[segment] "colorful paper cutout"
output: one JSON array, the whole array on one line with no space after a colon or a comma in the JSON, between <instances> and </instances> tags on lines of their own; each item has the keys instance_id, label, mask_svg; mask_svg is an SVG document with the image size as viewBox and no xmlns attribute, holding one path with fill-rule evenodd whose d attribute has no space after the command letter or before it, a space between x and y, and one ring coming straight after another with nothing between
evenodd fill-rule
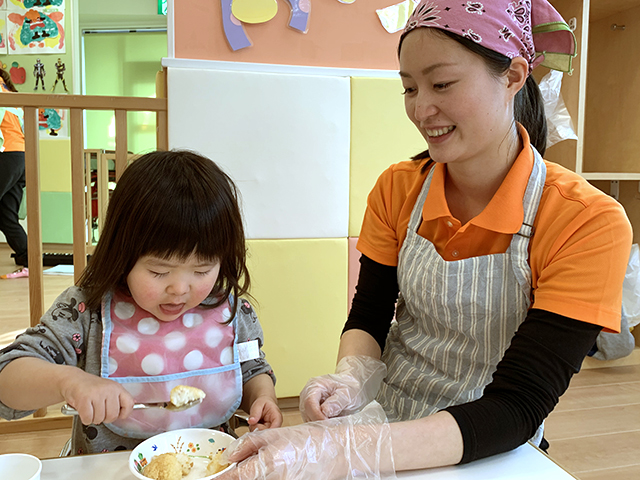
<instances>
[{"instance_id":1,"label":"colorful paper cutout","mask_svg":"<svg viewBox=\"0 0 640 480\"><path fill-rule=\"evenodd\" d=\"M66 110L61 110L49 108L38 108L39 117L38 122L40 138L63 138L68 136L66 124Z\"/></svg>"},{"instance_id":2,"label":"colorful paper cutout","mask_svg":"<svg viewBox=\"0 0 640 480\"><path fill-rule=\"evenodd\" d=\"M0 54L7 54L7 20L6 13L2 12L4 13L0 13Z\"/></svg>"},{"instance_id":3,"label":"colorful paper cutout","mask_svg":"<svg viewBox=\"0 0 640 480\"><path fill-rule=\"evenodd\" d=\"M277 13L278 7L277 0L233 0L232 5L232 12L235 17L242 22L253 24L264 23L274 18Z\"/></svg>"},{"instance_id":4,"label":"colorful paper cutout","mask_svg":"<svg viewBox=\"0 0 640 480\"><path fill-rule=\"evenodd\" d=\"M277 12L277 0L221 0L223 29L228 42L233 52L252 45L242 25L243 22L250 24L263 23L273 18ZM308 29L311 6L310 0L286 0L291 8L291 14L289 22L290 27L302 33L306 33Z\"/></svg>"},{"instance_id":5,"label":"colorful paper cutout","mask_svg":"<svg viewBox=\"0 0 640 480\"><path fill-rule=\"evenodd\" d=\"M384 28L390 33L394 33L403 29L406 24L409 17L419 2L415 0L404 0L403 2L381 9L377 9L376 12Z\"/></svg>"},{"instance_id":6,"label":"colorful paper cutout","mask_svg":"<svg viewBox=\"0 0 640 480\"><path fill-rule=\"evenodd\" d=\"M23 15L13 12L8 14L9 33L8 38L10 54L65 53L64 12L59 10L41 11L30 9Z\"/></svg>"},{"instance_id":7,"label":"colorful paper cutout","mask_svg":"<svg viewBox=\"0 0 640 480\"><path fill-rule=\"evenodd\" d=\"M308 30L309 19L311 6L310 0L287 0L291 7L291 14L288 26L305 34Z\"/></svg>"},{"instance_id":8,"label":"colorful paper cutout","mask_svg":"<svg viewBox=\"0 0 640 480\"><path fill-rule=\"evenodd\" d=\"M4 11L5 10L7 9L7 4L6 0L0 0L0 10Z\"/></svg>"},{"instance_id":9,"label":"colorful paper cutout","mask_svg":"<svg viewBox=\"0 0 640 480\"><path fill-rule=\"evenodd\" d=\"M60 9L64 9L64 0L10 0L10 4L8 5L8 9L12 11L22 11L27 10L32 8L41 9L47 9L51 8Z\"/></svg>"},{"instance_id":10,"label":"colorful paper cutout","mask_svg":"<svg viewBox=\"0 0 640 480\"><path fill-rule=\"evenodd\" d=\"M20 67L18 62L12 62L12 66L9 71L11 78L12 83L16 84L24 84L26 80L26 70L22 67Z\"/></svg>"},{"instance_id":11,"label":"colorful paper cutout","mask_svg":"<svg viewBox=\"0 0 640 480\"><path fill-rule=\"evenodd\" d=\"M232 4L233 0L220 0L221 4L222 13L223 29L228 42L233 51L249 47L252 45L240 21L232 14Z\"/></svg>"}]
</instances>

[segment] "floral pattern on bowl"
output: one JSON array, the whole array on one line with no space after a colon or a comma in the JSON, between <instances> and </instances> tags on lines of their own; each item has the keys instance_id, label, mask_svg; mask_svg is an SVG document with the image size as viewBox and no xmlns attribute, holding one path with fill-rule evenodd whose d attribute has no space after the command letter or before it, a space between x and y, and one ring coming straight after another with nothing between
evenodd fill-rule
<instances>
[{"instance_id":1,"label":"floral pattern on bowl","mask_svg":"<svg viewBox=\"0 0 640 480\"><path fill-rule=\"evenodd\" d=\"M194 428L177 430L163 433L150 438L139 444L131 453L129 457L129 468L136 477L142 480L149 480L142 473L144 469L155 456L165 453L182 453L194 458L208 459L210 455L227 448L234 438L228 434L215 430ZM200 478L200 480L207 480L215 478L223 472L217 474ZM236 465L232 464L224 471Z\"/></svg>"}]
</instances>

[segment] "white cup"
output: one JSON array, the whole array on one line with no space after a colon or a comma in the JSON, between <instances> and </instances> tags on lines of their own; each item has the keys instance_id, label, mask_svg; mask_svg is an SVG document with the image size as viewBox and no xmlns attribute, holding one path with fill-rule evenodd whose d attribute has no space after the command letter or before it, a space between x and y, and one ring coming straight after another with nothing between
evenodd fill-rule
<instances>
[{"instance_id":1,"label":"white cup","mask_svg":"<svg viewBox=\"0 0 640 480\"><path fill-rule=\"evenodd\" d=\"M42 465L41 461L37 457L27 454L13 453L0 455L0 478L4 479L19 480L40 480Z\"/></svg>"}]
</instances>

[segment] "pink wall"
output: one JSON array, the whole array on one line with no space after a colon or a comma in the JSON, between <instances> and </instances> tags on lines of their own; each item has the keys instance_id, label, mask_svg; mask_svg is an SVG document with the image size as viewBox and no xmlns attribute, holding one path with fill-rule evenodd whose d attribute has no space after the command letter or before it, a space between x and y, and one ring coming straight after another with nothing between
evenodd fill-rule
<instances>
[{"instance_id":1,"label":"pink wall","mask_svg":"<svg viewBox=\"0 0 640 480\"><path fill-rule=\"evenodd\" d=\"M174 2L175 38L175 57L182 58L227 61L350 68L397 70L396 49L400 33L390 34L382 27L375 10L392 5L401 0L357 0L351 4L344 4L336 0L312 0L308 32L304 34L288 27L291 9L285 0L278 0L278 12L273 19L266 23L243 26L253 46L234 52L229 46L223 32L220 0L192 0Z\"/></svg>"}]
</instances>

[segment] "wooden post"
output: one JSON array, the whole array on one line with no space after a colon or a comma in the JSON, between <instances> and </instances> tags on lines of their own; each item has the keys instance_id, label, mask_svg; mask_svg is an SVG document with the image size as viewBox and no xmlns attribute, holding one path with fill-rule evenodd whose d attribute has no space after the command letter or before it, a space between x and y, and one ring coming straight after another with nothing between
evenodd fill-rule
<instances>
[{"instance_id":1,"label":"wooden post","mask_svg":"<svg viewBox=\"0 0 640 480\"><path fill-rule=\"evenodd\" d=\"M39 161L39 144L38 107L29 107L24 109L25 159L25 171L27 195L28 246L30 326L34 326L38 324L44 312L43 257L41 222L40 174ZM45 417L47 408L41 408L34 413L33 417Z\"/></svg>"},{"instance_id":2,"label":"wooden post","mask_svg":"<svg viewBox=\"0 0 640 480\"><path fill-rule=\"evenodd\" d=\"M85 225L85 183L83 137L83 110L79 108L70 108L70 132L71 154L72 198L73 234L73 246L74 280L77 281L86 266L86 256L87 228L91 228L91 225Z\"/></svg>"},{"instance_id":3,"label":"wooden post","mask_svg":"<svg viewBox=\"0 0 640 480\"><path fill-rule=\"evenodd\" d=\"M167 109L156 112L156 144L158 150L169 150L168 139L168 120ZM156 73L156 98L160 98L167 99L167 68L165 67L160 71Z\"/></svg>"},{"instance_id":4,"label":"wooden post","mask_svg":"<svg viewBox=\"0 0 640 480\"><path fill-rule=\"evenodd\" d=\"M117 109L115 112L116 127L115 142L116 143L115 150L115 155L116 181L118 180L126 167L128 162L128 148L127 125L127 110Z\"/></svg>"},{"instance_id":5,"label":"wooden post","mask_svg":"<svg viewBox=\"0 0 640 480\"><path fill-rule=\"evenodd\" d=\"M24 109L25 157L25 170L27 197L28 250L30 314L30 325L34 326L39 323L44 311L43 264L43 256L41 222L39 150L38 107L29 107Z\"/></svg>"},{"instance_id":6,"label":"wooden post","mask_svg":"<svg viewBox=\"0 0 640 480\"><path fill-rule=\"evenodd\" d=\"M168 128L167 111L158 111L156 115L157 123L157 150L169 150L168 139Z\"/></svg>"}]
</instances>

